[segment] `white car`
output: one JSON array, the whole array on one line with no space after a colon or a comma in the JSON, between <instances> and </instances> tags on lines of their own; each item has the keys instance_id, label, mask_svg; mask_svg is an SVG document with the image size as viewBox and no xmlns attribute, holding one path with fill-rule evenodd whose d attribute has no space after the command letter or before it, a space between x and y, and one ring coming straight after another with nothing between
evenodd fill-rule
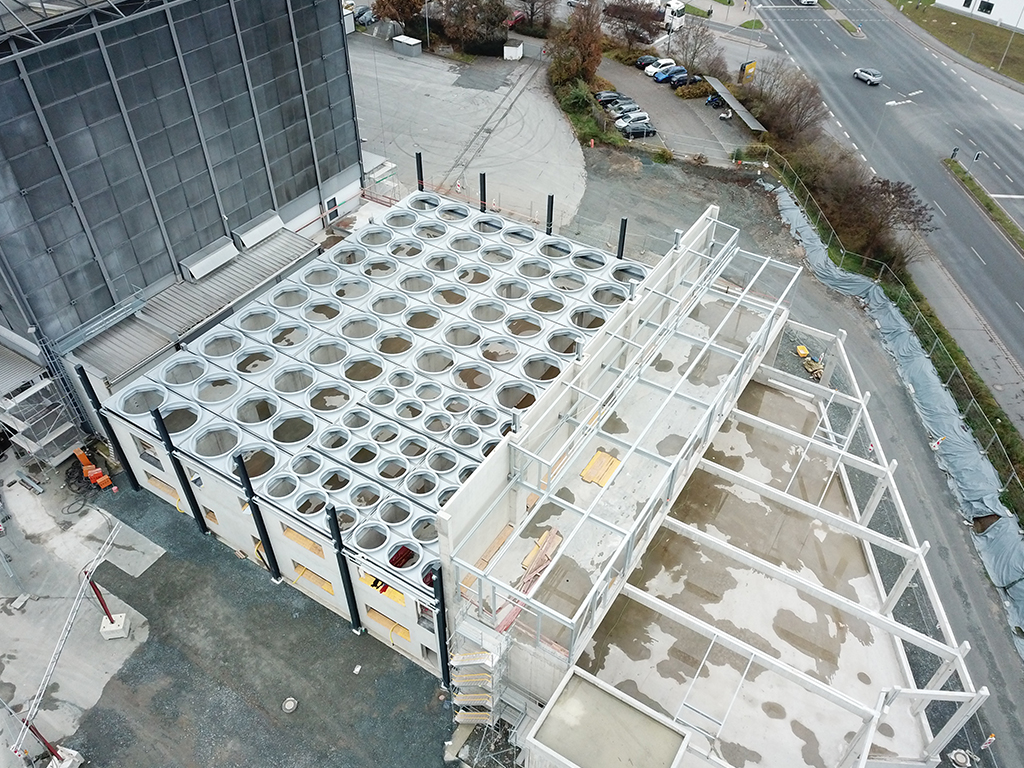
<instances>
[{"instance_id":1,"label":"white car","mask_svg":"<svg viewBox=\"0 0 1024 768\"><path fill-rule=\"evenodd\" d=\"M860 80L869 85L878 85L882 79L882 74L879 70L871 68L857 68L853 73L853 77Z\"/></svg>"},{"instance_id":2,"label":"white car","mask_svg":"<svg viewBox=\"0 0 1024 768\"><path fill-rule=\"evenodd\" d=\"M634 123L639 123L648 122L650 118L647 112L641 111L636 111L623 114L614 124L616 128L620 130L627 125Z\"/></svg>"},{"instance_id":3,"label":"white car","mask_svg":"<svg viewBox=\"0 0 1024 768\"><path fill-rule=\"evenodd\" d=\"M646 75L652 77L660 71L676 66L674 59L668 58L662 58L647 66L644 71Z\"/></svg>"}]
</instances>

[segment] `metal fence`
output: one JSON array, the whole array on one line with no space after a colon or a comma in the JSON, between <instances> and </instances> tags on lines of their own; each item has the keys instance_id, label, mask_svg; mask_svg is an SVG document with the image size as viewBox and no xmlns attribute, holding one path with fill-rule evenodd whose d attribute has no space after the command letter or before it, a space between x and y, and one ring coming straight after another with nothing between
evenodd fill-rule
<instances>
[{"instance_id":1,"label":"metal fence","mask_svg":"<svg viewBox=\"0 0 1024 768\"><path fill-rule=\"evenodd\" d=\"M999 476L1003 503L1015 513L1019 519L1024 520L1024 485L996 429L954 358L901 279L887 264L848 251L802 180L786 159L770 147L765 146L763 162L772 168L791 192L823 240L832 259L840 268L871 275L886 288L887 294L911 326L945 386L956 403L961 416Z\"/></svg>"}]
</instances>

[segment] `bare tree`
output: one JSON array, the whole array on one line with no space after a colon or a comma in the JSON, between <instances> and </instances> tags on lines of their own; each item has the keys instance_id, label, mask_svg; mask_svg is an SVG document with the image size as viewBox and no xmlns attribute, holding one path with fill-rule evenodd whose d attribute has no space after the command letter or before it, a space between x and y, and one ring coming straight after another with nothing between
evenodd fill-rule
<instances>
[{"instance_id":1,"label":"bare tree","mask_svg":"<svg viewBox=\"0 0 1024 768\"><path fill-rule=\"evenodd\" d=\"M815 135L828 114L817 82L808 78L784 58L777 56L759 67L754 82L745 89L749 108L769 129L773 134L784 142L797 143Z\"/></svg>"},{"instance_id":2,"label":"bare tree","mask_svg":"<svg viewBox=\"0 0 1024 768\"><path fill-rule=\"evenodd\" d=\"M705 19L688 14L685 23L670 34L668 48L671 56L690 73L707 71L705 64L724 54L722 47L717 43L717 38Z\"/></svg>"},{"instance_id":3,"label":"bare tree","mask_svg":"<svg viewBox=\"0 0 1024 768\"><path fill-rule=\"evenodd\" d=\"M613 35L631 50L639 44L651 43L663 22L663 13L646 0L619 0L605 5L604 12Z\"/></svg>"},{"instance_id":4,"label":"bare tree","mask_svg":"<svg viewBox=\"0 0 1024 768\"><path fill-rule=\"evenodd\" d=\"M599 5L595 2L578 4L570 14L567 26L553 40L550 49L552 59L549 71L550 82L555 86L581 79L588 83L592 82L603 55L602 46L603 35L601 30Z\"/></svg>"},{"instance_id":5,"label":"bare tree","mask_svg":"<svg viewBox=\"0 0 1024 768\"><path fill-rule=\"evenodd\" d=\"M468 45L480 45L495 41L504 41L507 37L507 28L505 24L508 17L508 10L503 0L446 0L442 2L445 34L452 40L459 41L464 48Z\"/></svg>"},{"instance_id":6,"label":"bare tree","mask_svg":"<svg viewBox=\"0 0 1024 768\"><path fill-rule=\"evenodd\" d=\"M378 17L404 23L416 16L422 11L424 0L374 0L373 5L373 11Z\"/></svg>"},{"instance_id":7,"label":"bare tree","mask_svg":"<svg viewBox=\"0 0 1024 768\"><path fill-rule=\"evenodd\" d=\"M909 234L924 234L935 230L932 220L933 215L928 205L921 200L913 186L906 182L889 180L876 176L862 188L862 208L863 226L867 236L863 256L875 257L879 251L896 247L899 236Z\"/></svg>"},{"instance_id":8,"label":"bare tree","mask_svg":"<svg viewBox=\"0 0 1024 768\"><path fill-rule=\"evenodd\" d=\"M527 24L532 27L534 26L545 25L549 22L551 17L555 0L518 0L519 7L523 10L527 17Z\"/></svg>"}]
</instances>

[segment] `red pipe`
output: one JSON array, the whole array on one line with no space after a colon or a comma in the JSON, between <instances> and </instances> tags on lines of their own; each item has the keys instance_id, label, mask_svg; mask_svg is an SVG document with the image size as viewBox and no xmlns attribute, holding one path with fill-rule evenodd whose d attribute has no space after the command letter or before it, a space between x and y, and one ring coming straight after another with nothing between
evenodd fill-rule
<instances>
[{"instance_id":1,"label":"red pipe","mask_svg":"<svg viewBox=\"0 0 1024 768\"><path fill-rule=\"evenodd\" d=\"M59 760L63 759L59 752L43 737L35 726L22 719L22 722L26 724L30 731L41 744L47 749L51 756Z\"/></svg>"},{"instance_id":2,"label":"red pipe","mask_svg":"<svg viewBox=\"0 0 1024 768\"><path fill-rule=\"evenodd\" d=\"M86 577L96 596L108 620L111 624L115 623L111 613L99 589L93 582L87 571L85 573Z\"/></svg>"}]
</instances>

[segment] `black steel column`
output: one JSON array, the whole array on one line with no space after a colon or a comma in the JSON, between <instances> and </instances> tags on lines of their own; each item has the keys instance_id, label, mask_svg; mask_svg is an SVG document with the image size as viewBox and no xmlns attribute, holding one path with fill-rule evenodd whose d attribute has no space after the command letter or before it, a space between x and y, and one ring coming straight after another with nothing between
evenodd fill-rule
<instances>
[{"instance_id":1,"label":"black steel column","mask_svg":"<svg viewBox=\"0 0 1024 768\"><path fill-rule=\"evenodd\" d=\"M87 397L96 414L102 428L109 440L116 457L128 479L133 491L140 491L140 486L132 468L106 416L103 412L95 390L83 367L80 363L75 368Z\"/></svg>"},{"instance_id":2,"label":"black steel column","mask_svg":"<svg viewBox=\"0 0 1024 768\"><path fill-rule=\"evenodd\" d=\"M418 191L424 191L424 179L422 159L422 152L416 152L415 154L417 181L417 185Z\"/></svg>"},{"instance_id":3,"label":"black steel column","mask_svg":"<svg viewBox=\"0 0 1024 768\"><path fill-rule=\"evenodd\" d=\"M433 587L435 599L437 606L436 620L439 643L439 652L442 681L443 687L447 690L451 690L451 675L449 661L447 625L443 581L440 566L433 570Z\"/></svg>"},{"instance_id":4,"label":"black steel column","mask_svg":"<svg viewBox=\"0 0 1024 768\"><path fill-rule=\"evenodd\" d=\"M486 173L480 173L479 176L480 204L480 212L486 212Z\"/></svg>"},{"instance_id":5,"label":"black steel column","mask_svg":"<svg viewBox=\"0 0 1024 768\"><path fill-rule=\"evenodd\" d=\"M193 492L191 484L180 462L174 454L174 447L161 414L158 409L152 409L150 413L163 443L168 457L195 520L202 533L208 535L209 531Z\"/></svg>"},{"instance_id":6,"label":"black steel column","mask_svg":"<svg viewBox=\"0 0 1024 768\"><path fill-rule=\"evenodd\" d=\"M263 548L268 568L274 581L280 581L282 577L269 537L261 511L258 505L248 472L241 454L236 454L234 458L237 471L242 483L253 519L255 523Z\"/></svg>"},{"instance_id":7,"label":"black steel column","mask_svg":"<svg viewBox=\"0 0 1024 768\"><path fill-rule=\"evenodd\" d=\"M628 218L624 217L621 219L617 253L617 258L620 260L624 258L624 251Z\"/></svg>"},{"instance_id":8,"label":"black steel column","mask_svg":"<svg viewBox=\"0 0 1024 768\"><path fill-rule=\"evenodd\" d=\"M343 547L342 538L335 507L331 504L327 509L327 516L332 537L338 566L342 577L343 587L350 615L351 628L354 633L360 634L364 631L360 618L352 581Z\"/></svg>"},{"instance_id":9,"label":"black steel column","mask_svg":"<svg viewBox=\"0 0 1024 768\"><path fill-rule=\"evenodd\" d=\"M554 195L549 193L547 200L547 207L546 232L547 235L551 235L553 227L554 199Z\"/></svg>"}]
</instances>

